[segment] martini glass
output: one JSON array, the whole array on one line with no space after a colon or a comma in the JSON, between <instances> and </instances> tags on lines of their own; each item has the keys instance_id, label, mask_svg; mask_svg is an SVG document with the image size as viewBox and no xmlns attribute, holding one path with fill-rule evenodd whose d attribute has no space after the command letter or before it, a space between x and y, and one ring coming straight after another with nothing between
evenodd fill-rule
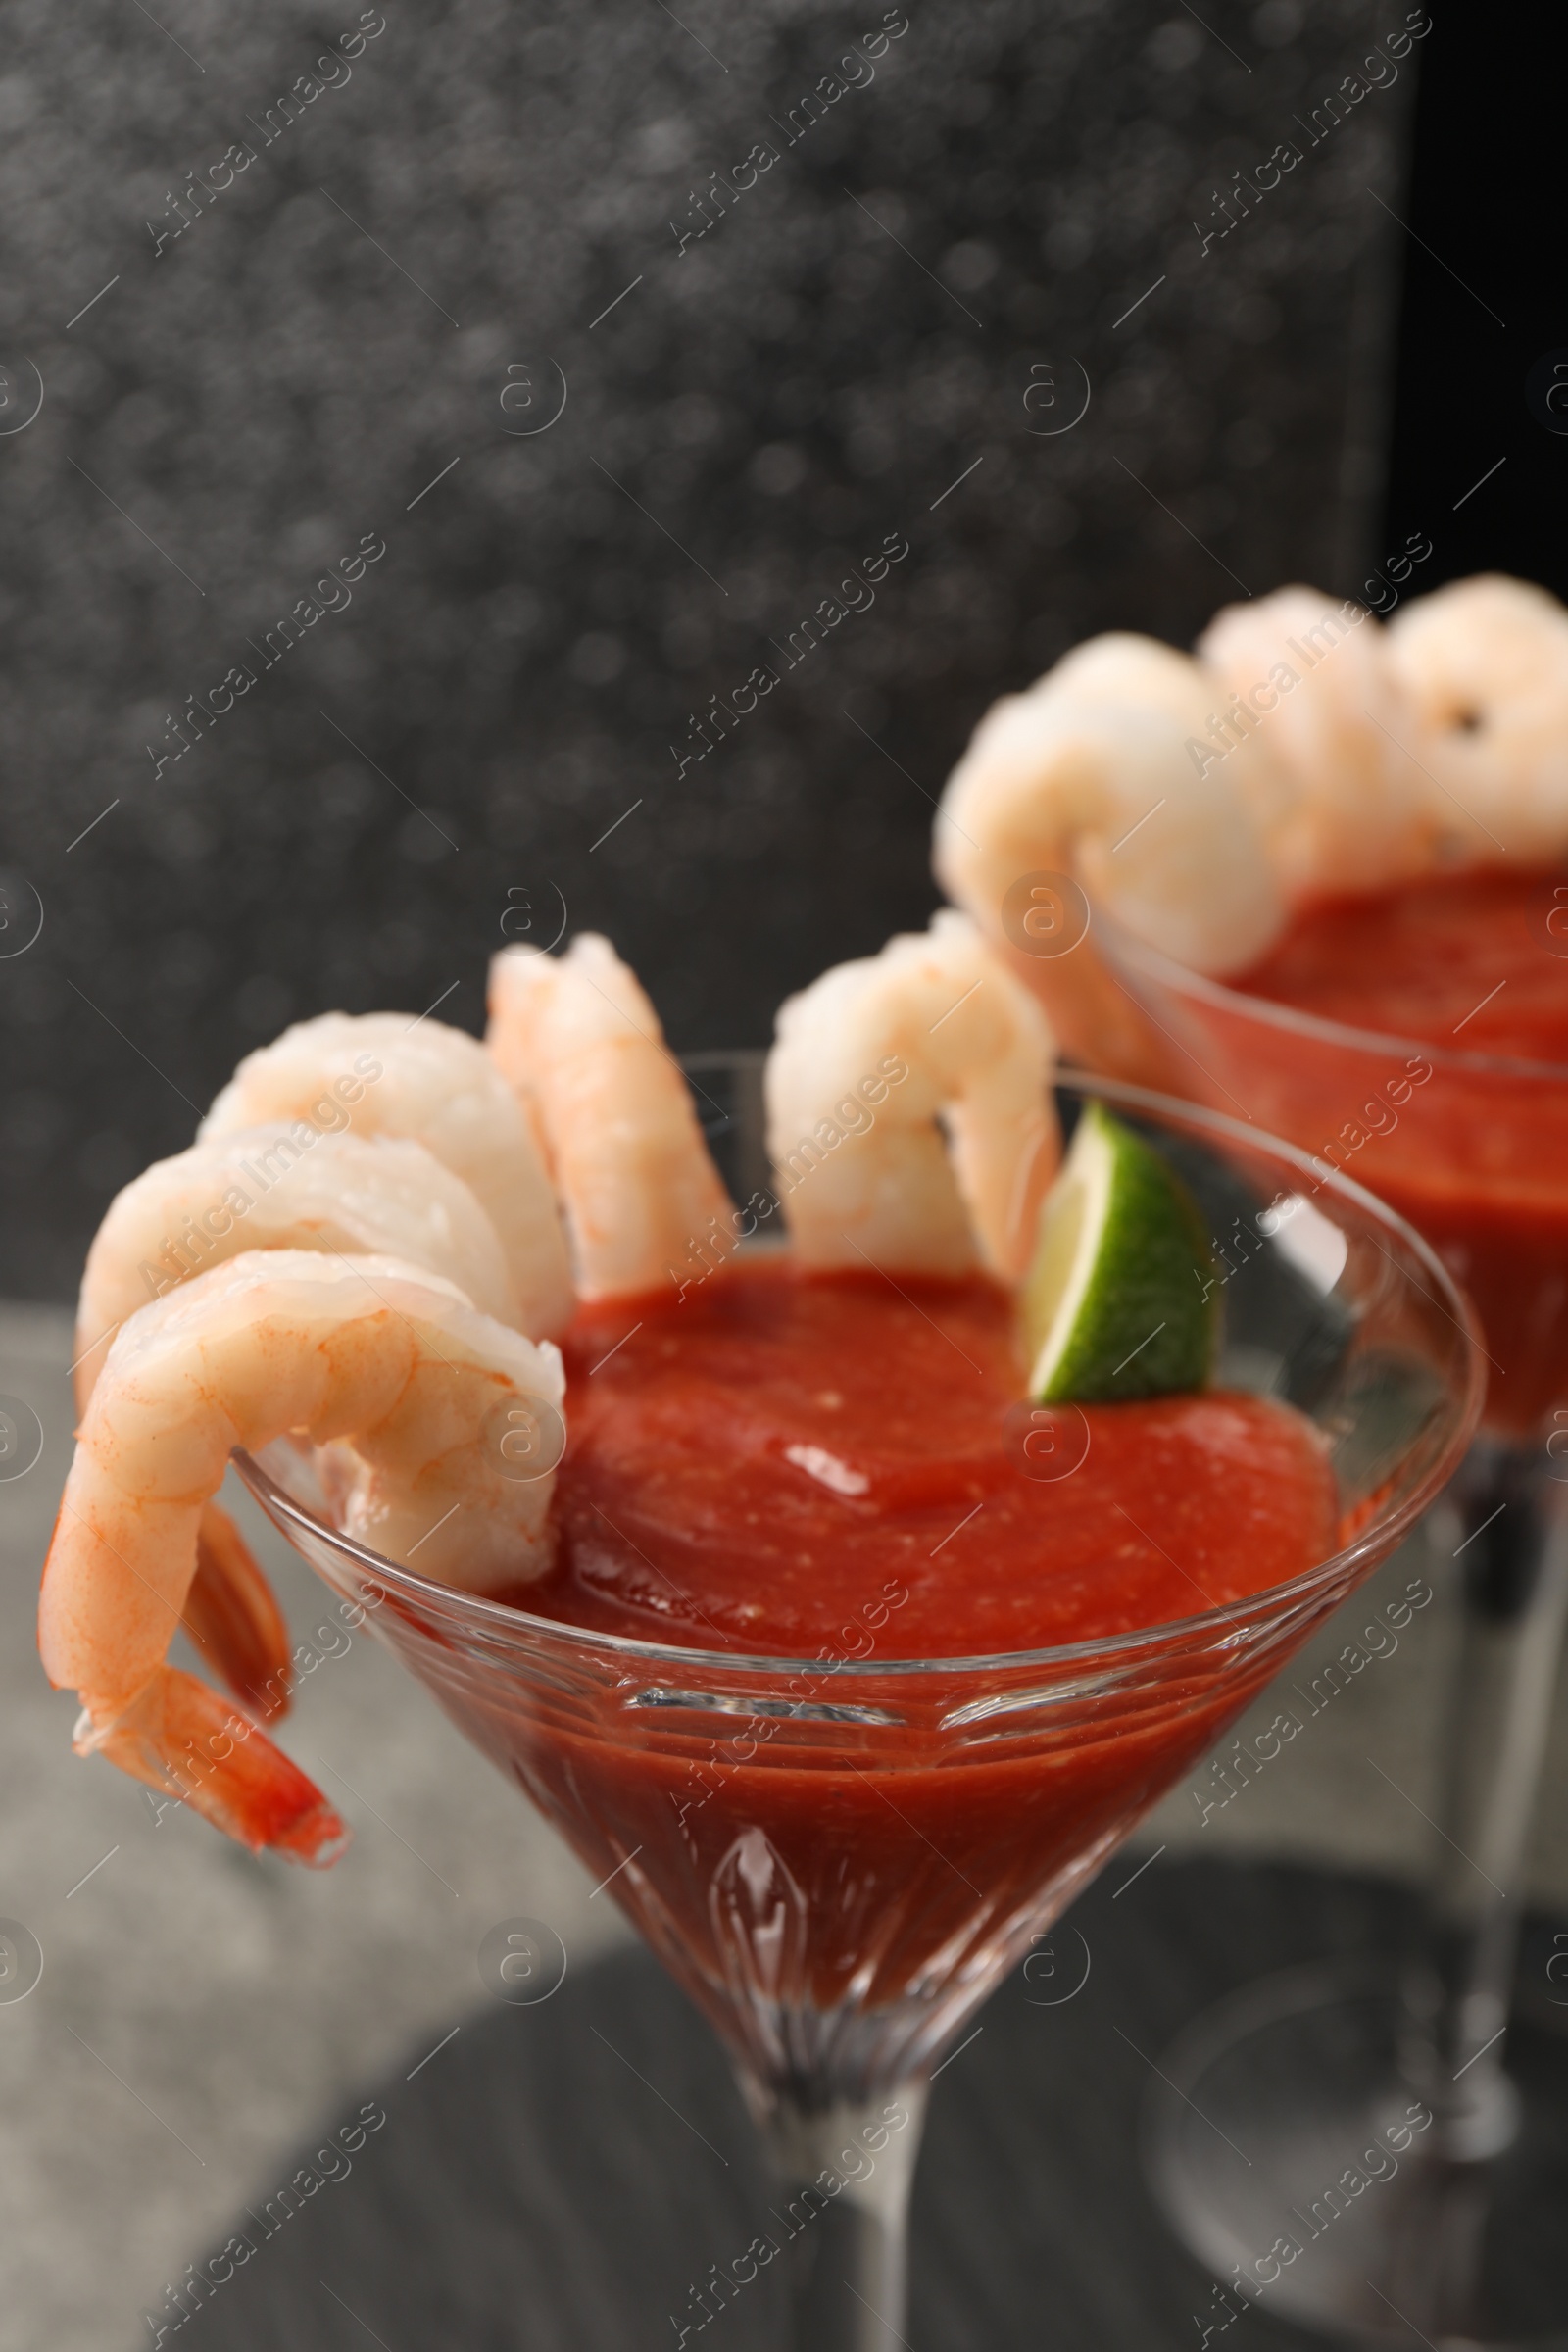
<instances>
[{"instance_id":1,"label":"martini glass","mask_svg":"<svg viewBox=\"0 0 1568 2352\"><path fill-rule=\"evenodd\" d=\"M580 1629L438 1584L378 1557L335 1529L313 1457L286 1441L237 1466L271 1520L561 1832L698 2004L726 2046L777 2175L777 2199L750 2250L719 2247L689 2316L692 2333L775 2260L788 2277L794 2344L808 2352L889 2352L905 2342L905 2221L929 2076L978 2007L1139 1821L1418 1519L1462 1454L1480 1402L1480 1369L1464 1304L1425 1243L1354 1185L1331 1177L1317 1192L1306 1156L1217 1115L1103 1080L1058 1089L1065 1123L1090 1096L1109 1101L1178 1166L1211 1214L1250 1202L1257 1250L1227 1296L1221 1382L1285 1396L1320 1424L1339 1485L1339 1545L1285 1586L1144 1631L1019 1654L901 1657L893 1626L858 1624L816 1658L706 1651ZM1083 1457L1081 1414L1024 1409L1016 1455L1020 1477L1070 1477ZM699 1089L746 1140L756 1061L703 1071Z\"/></svg>"},{"instance_id":2,"label":"martini glass","mask_svg":"<svg viewBox=\"0 0 1568 2352\"><path fill-rule=\"evenodd\" d=\"M1299 1971L1195 2027L1166 2066L1173 2082L1248 2146L1264 2147L1262 2195L1289 2206L1401 2082L1429 2104L1438 2125L1397 2196L1377 2200L1287 2272L1275 2307L1338 2332L1476 2342L1532 2340L1568 2329L1568 2279L1543 2297L1507 2250L1564 2191L1541 2152L1552 2136L1528 2116L1504 2062L1527 1851L1568 1606L1568 1069L1349 1027L1200 977L1102 922L1108 964L1123 986L1122 1022L1144 1022L1131 1057L1187 1095L1243 1112L1310 1152L1314 1188L1347 1167L1417 1227L1467 1290L1480 1315L1487 1392L1481 1430L1434 1525L1458 1563L1462 1631L1445 1721L1439 1834L1396 1992L1385 1975L1354 1984ZM1202 2258L1228 2273L1259 2219L1250 2193L1188 2132L1167 2100L1151 2121L1150 2164L1169 2218Z\"/></svg>"}]
</instances>

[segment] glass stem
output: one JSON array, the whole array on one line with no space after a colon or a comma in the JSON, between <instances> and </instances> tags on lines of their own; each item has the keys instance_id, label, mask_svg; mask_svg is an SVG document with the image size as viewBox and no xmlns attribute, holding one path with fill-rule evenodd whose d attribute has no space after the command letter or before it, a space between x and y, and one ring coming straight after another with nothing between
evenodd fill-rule
<instances>
[{"instance_id":1,"label":"glass stem","mask_svg":"<svg viewBox=\"0 0 1568 2352\"><path fill-rule=\"evenodd\" d=\"M906 2345L908 2203L927 2099L925 2084L906 2082L872 2100L810 2107L786 2094L760 2094L754 2085L745 2085L768 2152L777 2190L771 2210L789 2287L791 2352L897 2352Z\"/></svg>"},{"instance_id":2,"label":"glass stem","mask_svg":"<svg viewBox=\"0 0 1568 2352\"><path fill-rule=\"evenodd\" d=\"M1506 2147L1517 2128L1517 2100L1502 2064L1523 1900L1527 1844L1543 1764L1568 1603L1568 1492L1551 1480L1541 1449L1510 1448L1480 1440L1450 1491L1461 1520L1462 1627L1438 1825L1441 1837L1421 1921L1421 1945L1408 1974L1406 2072L1438 2118L1442 2150L1454 2163L1483 2161Z\"/></svg>"}]
</instances>

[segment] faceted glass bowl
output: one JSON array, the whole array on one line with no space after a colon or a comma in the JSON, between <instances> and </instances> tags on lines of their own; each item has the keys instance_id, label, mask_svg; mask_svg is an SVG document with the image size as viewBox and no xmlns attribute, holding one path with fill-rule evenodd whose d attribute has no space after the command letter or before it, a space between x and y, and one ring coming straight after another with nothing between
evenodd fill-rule
<instances>
[{"instance_id":1,"label":"faceted glass bowl","mask_svg":"<svg viewBox=\"0 0 1568 2352\"><path fill-rule=\"evenodd\" d=\"M1467 1308L1424 1242L1365 1193L1230 1120L1106 1081L1083 1080L1056 1090L1064 1125L1089 1096L1107 1101L1178 1167L1207 1213L1223 1277L1222 1384L1284 1396L1321 1426L1339 1482L1343 1539L1331 1554L1284 1586L1155 1628L1026 1653L946 1658L900 1656L896 1604L858 1608L817 1658L746 1657L584 1631L440 1584L378 1557L334 1528L311 1458L286 1441L237 1466L273 1522L554 1824L617 1899L726 2040L759 2112L857 2104L930 2068L980 2002L1149 1808L1216 1739L1321 1620L1395 1545L1446 1482L1475 1424L1481 1386ZM1072 1476L1075 1407L1021 1427L1019 1476Z\"/></svg>"}]
</instances>

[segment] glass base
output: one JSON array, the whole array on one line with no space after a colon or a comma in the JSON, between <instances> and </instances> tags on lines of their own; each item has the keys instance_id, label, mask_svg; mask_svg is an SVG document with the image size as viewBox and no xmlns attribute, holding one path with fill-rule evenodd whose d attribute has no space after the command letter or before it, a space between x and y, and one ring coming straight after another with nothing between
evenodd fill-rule
<instances>
[{"instance_id":1,"label":"glass base","mask_svg":"<svg viewBox=\"0 0 1568 2352\"><path fill-rule=\"evenodd\" d=\"M1469 2110L1459 2147L1396 2069L1400 2004L1388 1969L1305 1966L1254 1984L1197 2019L1162 2057L1145 2108L1144 2164L1156 2201L1179 2239L1215 2275L1210 2332L1219 2333L1252 2305L1274 2318L1344 2339L1440 2347L1568 2345L1568 2040L1524 2028L1515 2037L1526 2065L1495 2077Z\"/></svg>"}]
</instances>

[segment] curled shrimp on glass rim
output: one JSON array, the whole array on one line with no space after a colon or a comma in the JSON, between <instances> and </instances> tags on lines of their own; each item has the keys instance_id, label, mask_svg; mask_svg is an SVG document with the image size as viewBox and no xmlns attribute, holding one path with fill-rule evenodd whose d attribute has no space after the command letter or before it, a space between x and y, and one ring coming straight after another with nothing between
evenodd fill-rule
<instances>
[{"instance_id":1,"label":"curled shrimp on glass rim","mask_svg":"<svg viewBox=\"0 0 1568 2352\"><path fill-rule=\"evenodd\" d=\"M934 838L934 868L950 895L977 918L1048 1006L1067 1049L1092 1063L1183 1092L1181 1067L1095 948L1092 913L1197 973L1224 981L1244 972L1278 940L1292 911L1315 899L1379 891L1458 867L1545 864L1568 849L1568 611L1544 590L1497 575L1452 583L1399 608L1386 626L1363 606L1298 585L1221 610L1199 641L1196 661L1146 638L1107 635L1077 648L1028 693L1002 699L982 720L944 793ZM1054 905L1053 921L1039 925L1008 897L1031 886Z\"/></svg>"},{"instance_id":2,"label":"curled shrimp on glass rim","mask_svg":"<svg viewBox=\"0 0 1568 2352\"><path fill-rule=\"evenodd\" d=\"M328 1129L302 1153L295 1126L275 1123L210 1139L148 1168L113 1200L89 1250L79 1298L74 1377L78 1412L84 1409L118 1328L141 1307L202 1272L250 1249L312 1249L336 1253L384 1253L445 1276L483 1311L514 1327L519 1321L511 1274L494 1227L467 1186L416 1143ZM265 1575L233 1520L213 1500L200 1516L196 1572L183 1607L183 1627L229 1689L268 1717L287 1711L292 1675L288 1628Z\"/></svg>"},{"instance_id":3,"label":"curled shrimp on glass rim","mask_svg":"<svg viewBox=\"0 0 1568 2352\"><path fill-rule=\"evenodd\" d=\"M166 1661L195 1571L200 1521L236 1446L256 1450L285 1436L326 1448L337 1508L346 1531L393 1561L416 1555L420 1573L481 1592L525 1581L549 1567L552 1474L564 1437L560 1353L480 1313L450 1281L392 1257L273 1250L245 1252L146 1304L122 1325L91 1390L45 1566L39 1607L40 1653L51 1682L80 1694L77 1753L101 1753L135 1778L187 1803L243 1843L319 1866L337 1857L346 1836L334 1809L245 1710ZM505 1447L520 1410L556 1436L521 1478Z\"/></svg>"},{"instance_id":4,"label":"curled shrimp on glass rim","mask_svg":"<svg viewBox=\"0 0 1568 2352\"><path fill-rule=\"evenodd\" d=\"M78 1406L84 1405L118 1326L137 1309L189 1278L246 1250L281 1248L388 1254L422 1266L453 1281L477 1307L501 1321L522 1329L510 1269L493 1224L468 1186L416 1142L328 1130L301 1156L290 1122L273 1123L218 1134L147 1168L112 1200L89 1250L77 1308L75 1384Z\"/></svg>"},{"instance_id":5,"label":"curled shrimp on glass rim","mask_svg":"<svg viewBox=\"0 0 1568 2352\"><path fill-rule=\"evenodd\" d=\"M1041 1201L1056 1167L1060 1144L1050 1091L1055 1044L1038 1003L992 952L973 921L951 909L938 912L926 934L897 936L875 956L839 964L782 1005L766 1069L768 1144L796 1259L807 1268L860 1266L946 1275L966 1272L978 1261L1003 1281L1017 1281L1027 1267Z\"/></svg>"},{"instance_id":6,"label":"curled shrimp on glass rim","mask_svg":"<svg viewBox=\"0 0 1568 2352\"><path fill-rule=\"evenodd\" d=\"M685 1255L693 1237L718 1236L709 1247L733 1247L730 1201L705 1143L686 1079L664 1041L657 1013L636 977L606 939L585 932L560 956L521 948L503 950L491 961L488 1050L525 1106L549 1164L569 1231L577 1290L588 1300L654 1289Z\"/></svg>"},{"instance_id":7,"label":"curled shrimp on glass rim","mask_svg":"<svg viewBox=\"0 0 1568 2352\"><path fill-rule=\"evenodd\" d=\"M1440 863L1540 865L1558 858L1568 842L1568 611L1544 590L1507 577L1485 575L1447 585L1407 605L1386 629L1389 665L1412 714L1412 746L1430 789L1431 818L1443 842Z\"/></svg>"},{"instance_id":8,"label":"curled shrimp on glass rim","mask_svg":"<svg viewBox=\"0 0 1568 2352\"><path fill-rule=\"evenodd\" d=\"M1003 698L982 719L944 792L933 836L937 877L1044 1004L1064 1046L1076 1054L1157 1079L1162 1070L1143 1020L1098 952L1090 911L1102 910L1135 936L1190 966L1216 976L1245 968L1284 924L1283 903L1257 812L1279 795L1261 747L1243 732L1225 760L1196 760L1191 749L1215 713L1215 684L1193 660L1150 639L1117 633L1077 648L1026 693ZM1020 915L1016 895L1032 881L1063 887L1080 911L1052 939L1035 938Z\"/></svg>"},{"instance_id":9,"label":"curled shrimp on glass rim","mask_svg":"<svg viewBox=\"0 0 1568 2352\"><path fill-rule=\"evenodd\" d=\"M519 1326L535 1339L559 1335L571 1316L572 1295L562 1224L532 1131L509 1087L478 1041L447 1025L396 1013L327 1014L289 1027L277 1040L247 1056L213 1104L199 1132L203 1141L268 1121L293 1120L301 1152L312 1149L321 1126L352 1126L360 1136L383 1135L415 1140L468 1186L496 1229L511 1272Z\"/></svg>"},{"instance_id":10,"label":"curled shrimp on glass rim","mask_svg":"<svg viewBox=\"0 0 1568 2352\"><path fill-rule=\"evenodd\" d=\"M1389 654L1390 634L1366 608L1295 585L1218 612L1199 642L1199 658L1219 683L1216 702L1234 730L1265 745L1275 789L1265 805L1253 804L1277 877L1292 902L1322 893L1372 890L1414 877L1431 868L1438 837L1432 794L1412 750L1413 715ZM1229 756L1210 732L1214 759Z\"/></svg>"}]
</instances>

